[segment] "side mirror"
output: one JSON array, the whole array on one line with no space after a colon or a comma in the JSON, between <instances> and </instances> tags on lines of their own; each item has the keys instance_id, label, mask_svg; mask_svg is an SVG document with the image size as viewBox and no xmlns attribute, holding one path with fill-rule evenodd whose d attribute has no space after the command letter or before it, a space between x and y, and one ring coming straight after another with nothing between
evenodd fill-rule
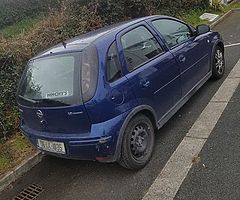
<instances>
[{"instance_id":1,"label":"side mirror","mask_svg":"<svg viewBox=\"0 0 240 200\"><path fill-rule=\"evenodd\" d=\"M198 25L196 29L197 34L199 35L204 34L210 32L210 26L205 24L201 25Z\"/></svg>"}]
</instances>

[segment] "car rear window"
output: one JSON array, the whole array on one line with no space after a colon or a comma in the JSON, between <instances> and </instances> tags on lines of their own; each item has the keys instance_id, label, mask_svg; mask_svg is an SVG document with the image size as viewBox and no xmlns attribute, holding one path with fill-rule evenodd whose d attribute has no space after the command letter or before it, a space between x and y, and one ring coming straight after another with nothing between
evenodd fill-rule
<instances>
[{"instance_id":1,"label":"car rear window","mask_svg":"<svg viewBox=\"0 0 240 200\"><path fill-rule=\"evenodd\" d=\"M51 56L35 60L30 62L29 63L21 81L19 92L19 100L24 104L29 104L37 106L60 106L77 104L81 103L80 88L80 79L81 53L74 53L65 55Z\"/></svg>"}]
</instances>

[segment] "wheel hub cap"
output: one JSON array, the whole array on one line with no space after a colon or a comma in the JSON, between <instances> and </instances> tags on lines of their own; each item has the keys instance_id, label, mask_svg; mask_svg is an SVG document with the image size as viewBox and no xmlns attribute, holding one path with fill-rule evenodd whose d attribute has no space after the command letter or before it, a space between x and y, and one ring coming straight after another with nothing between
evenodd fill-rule
<instances>
[{"instance_id":1,"label":"wheel hub cap","mask_svg":"<svg viewBox=\"0 0 240 200\"><path fill-rule=\"evenodd\" d=\"M215 56L216 68L219 74L222 74L224 69L224 60L223 53L219 50L218 49Z\"/></svg>"},{"instance_id":2,"label":"wheel hub cap","mask_svg":"<svg viewBox=\"0 0 240 200\"><path fill-rule=\"evenodd\" d=\"M138 136L136 140L136 144L138 147L142 147L143 146L144 138L140 136Z\"/></svg>"},{"instance_id":3,"label":"wheel hub cap","mask_svg":"<svg viewBox=\"0 0 240 200\"><path fill-rule=\"evenodd\" d=\"M131 147L131 151L134 156L138 158L144 155L144 154L147 150L148 144L148 133L146 128L142 126L136 126L132 133L131 137L131 141L130 143Z\"/></svg>"}]
</instances>

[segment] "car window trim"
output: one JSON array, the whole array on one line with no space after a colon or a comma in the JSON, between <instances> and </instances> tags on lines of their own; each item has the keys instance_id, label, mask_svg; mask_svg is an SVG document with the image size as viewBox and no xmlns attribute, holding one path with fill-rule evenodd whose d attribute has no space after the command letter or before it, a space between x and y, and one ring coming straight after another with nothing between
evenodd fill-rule
<instances>
[{"instance_id":1,"label":"car window trim","mask_svg":"<svg viewBox=\"0 0 240 200\"><path fill-rule=\"evenodd\" d=\"M130 71L128 70L129 73L131 73L140 68L144 66L143 65L147 64L151 62L161 56L165 54L167 52L161 52L163 53L159 54L152 58L147 61L146 61L143 63L137 66L137 67Z\"/></svg>"},{"instance_id":2,"label":"car window trim","mask_svg":"<svg viewBox=\"0 0 240 200\"><path fill-rule=\"evenodd\" d=\"M174 47L172 47L168 49L172 50L186 43L187 43L193 39L192 37L187 40L178 44L173 46Z\"/></svg>"},{"instance_id":3,"label":"car window trim","mask_svg":"<svg viewBox=\"0 0 240 200\"><path fill-rule=\"evenodd\" d=\"M162 53L159 54L150 59L139 65L132 70L129 70L128 65L127 68L128 73L130 73L140 68L144 65L161 56L166 53L166 51L160 43L156 37L150 29L144 24L137 24L139 25L135 26L128 30L122 33L120 37L120 43L122 47L122 43L121 40L122 36L128 33L134 29L138 28L142 26L148 30L149 32L155 39L161 48L162 49ZM126 64L127 64L126 59L123 48L122 49L123 53Z\"/></svg>"},{"instance_id":4,"label":"car window trim","mask_svg":"<svg viewBox=\"0 0 240 200\"><path fill-rule=\"evenodd\" d=\"M192 29L193 27L192 28L186 23L182 21L177 19L167 18L157 18L159 19L155 19L151 20L152 27L153 26L156 30L159 35L160 33L161 39L164 39L164 41L169 50L172 50L178 47L179 46L183 45L183 44L187 43L194 38L193 31ZM155 21L159 21L162 20L167 20L174 21L180 23L181 23L187 26L191 33L191 38L190 38L187 40L178 44L177 44L172 47L170 47L168 43L167 43L165 38L164 38L159 30L154 26L153 22Z\"/></svg>"}]
</instances>

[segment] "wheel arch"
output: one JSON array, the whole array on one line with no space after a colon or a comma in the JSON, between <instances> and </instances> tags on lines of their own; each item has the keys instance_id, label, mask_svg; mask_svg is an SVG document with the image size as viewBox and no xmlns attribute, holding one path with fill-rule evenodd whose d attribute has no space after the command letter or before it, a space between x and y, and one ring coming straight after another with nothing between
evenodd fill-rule
<instances>
[{"instance_id":1,"label":"wheel arch","mask_svg":"<svg viewBox=\"0 0 240 200\"><path fill-rule=\"evenodd\" d=\"M223 50L223 54L225 50L224 48L224 45L222 41L220 41L216 43L216 46L218 46Z\"/></svg>"},{"instance_id":2,"label":"wheel arch","mask_svg":"<svg viewBox=\"0 0 240 200\"><path fill-rule=\"evenodd\" d=\"M154 129L158 129L157 116L154 110L151 106L146 105L142 105L133 109L128 115L123 123L123 124L119 132L118 140L117 142L114 159L116 161L120 160L119 159L121 154L122 142L124 133L127 126L130 121L136 116L140 114L142 114L148 117L151 121L153 125Z\"/></svg>"}]
</instances>

